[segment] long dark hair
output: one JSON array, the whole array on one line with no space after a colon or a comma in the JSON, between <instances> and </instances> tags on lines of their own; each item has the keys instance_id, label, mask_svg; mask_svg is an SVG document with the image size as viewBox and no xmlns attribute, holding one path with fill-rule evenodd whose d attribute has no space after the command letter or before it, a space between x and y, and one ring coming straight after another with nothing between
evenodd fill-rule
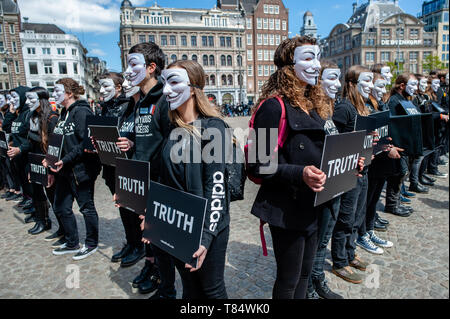
<instances>
[{"instance_id":1,"label":"long dark hair","mask_svg":"<svg viewBox=\"0 0 450 319\"><path fill-rule=\"evenodd\" d=\"M49 93L46 88L40 87L35 87L27 92L33 92L37 93L39 100L40 108L40 112L36 112L39 120L39 125L40 129L39 133L41 137L41 147L44 152L47 152L48 144L48 122L52 111L52 107L49 101Z\"/></svg>"},{"instance_id":2,"label":"long dark hair","mask_svg":"<svg viewBox=\"0 0 450 319\"><path fill-rule=\"evenodd\" d=\"M357 88L358 80L361 73L366 72L372 72L367 68L360 65L354 65L347 70L345 77L345 84L343 88L342 97L348 99L353 105L357 111L359 115L366 116L370 114L369 110L366 106L363 96L359 92Z\"/></svg>"}]
</instances>

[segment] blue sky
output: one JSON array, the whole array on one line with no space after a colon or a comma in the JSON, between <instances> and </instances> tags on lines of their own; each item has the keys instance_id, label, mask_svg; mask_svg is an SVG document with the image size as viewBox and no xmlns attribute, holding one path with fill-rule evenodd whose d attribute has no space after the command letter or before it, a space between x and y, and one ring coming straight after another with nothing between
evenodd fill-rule
<instances>
[{"instance_id":1,"label":"blue sky","mask_svg":"<svg viewBox=\"0 0 450 319\"><path fill-rule=\"evenodd\" d=\"M97 56L106 61L108 69L112 71L121 71L120 52L118 45L119 37L119 12L121 0L65 0L64 2L52 0L21 0L19 3L22 15L29 18L29 22L50 23L56 24L68 33L75 33L89 52L87 56ZM295 0L283 0L285 5L289 10L289 30L292 36L299 33L304 13L308 10L313 13L318 30L319 35L325 38L337 23L346 22L352 13L352 3L357 0L317 0L313 1ZM400 0L399 5L406 12L415 16L421 11L422 1ZM157 0L159 6L181 8L186 7L186 0ZM211 8L216 4L216 0L196 0L188 5L193 8ZM130 0L133 5L140 5L149 6L154 4L154 0ZM360 4L367 1L358 0Z\"/></svg>"}]
</instances>

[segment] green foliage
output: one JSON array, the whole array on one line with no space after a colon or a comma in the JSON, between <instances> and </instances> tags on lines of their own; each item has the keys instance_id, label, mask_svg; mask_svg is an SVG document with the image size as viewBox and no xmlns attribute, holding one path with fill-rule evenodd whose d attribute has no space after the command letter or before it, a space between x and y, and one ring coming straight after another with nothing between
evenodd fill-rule
<instances>
[{"instance_id":1,"label":"green foliage","mask_svg":"<svg viewBox=\"0 0 450 319\"><path fill-rule=\"evenodd\" d=\"M390 67L392 75L393 75L391 82L387 87L387 89L390 89L395 82L399 74L402 74L404 71L404 62L400 62L397 66L397 63L395 62L387 62L387 65Z\"/></svg>"},{"instance_id":2,"label":"green foliage","mask_svg":"<svg viewBox=\"0 0 450 319\"><path fill-rule=\"evenodd\" d=\"M442 69L446 68L445 67L443 63L440 60L438 56L437 56L430 55L426 57L423 62L423 68L424 72L429 72L433 70Z\"/></svg>"}]
</instances>

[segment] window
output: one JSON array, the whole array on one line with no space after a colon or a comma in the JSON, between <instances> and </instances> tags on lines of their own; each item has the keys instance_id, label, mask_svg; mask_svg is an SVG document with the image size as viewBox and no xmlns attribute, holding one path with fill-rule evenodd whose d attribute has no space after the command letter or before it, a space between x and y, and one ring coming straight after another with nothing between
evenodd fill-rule
<instances>
[{"instance_id":1,"label":"window","mask_svg":"<svg viewBox=\"0 0 450 319\"><path fill-rule=\"evenodd\" d=\"M39 74L38 73L38 69L37 62L29 62L29 70L30 74L35 75Z\"/></svg>"},{"instance_id":2,"label":"window","mask_svg":"<svg viewBox=\"0 0 450 319\"><path fill-rule=\"evenodd\" d=\"M269 65L264 65L264 76L269 76Z\"/></svg>"},{"instance_id":3,"label":"window","mask_svg":"<svg viewBox=\"0 0 450 319\"><path fill-rule=\"evenodd\" d=\"M242 57L243 56L239 55L237 57L237 64L239 67L242 66Z\"/></svg>"},{"instance_id":4,"label":"window","mask_svg":"<svg viewBox=\"0 0 450 319\"><path fill-rule=\"evenodd\" d=\"M19 63L16 59L14 62L15 66L15 70L16 74L20 73L20 70Z\"/></svg>"},{"instance_id":5,"label":"window","mask_svg":"<svg viewBox=\"0 0 450 319\"><path fill-rule=\"evenodd\" d=\"M400 62L403 62L404 60L404 52L400 52L400 56L398 53L398 52L395 53L396 59L397 60Z\"/></svg>"},{"instance_id":6,"label":"window","mask_svg":"<svg viewBox=\"0 0 450 319\"><path fill-rule=\"evenodd\" d=\"M262 61L263 59L263 50L257 50L257 59L258 61Z\"/></svg>"},{"instance_id":7,"label":"window","mask_svg":"<svg viewBox=\"0 0 450 319\"><path fill-rule=\"evenodd\" d=\"M252 19L250 18L246 18L246 25L247 29L251 30L252 28Z\"/></svg>"},{"instance_id":8,"label":"window","mask_svg":"<svg viewBox=\"0 0 450 319\"><path fill-rule=\"evenodd\" d=\"M389 29L382 29L381 32L381 36L384 37L390 37L391 35L391 30Z\"/></svg>"},{"instance_id":9,"label":"window","mask_svg":"<svg viewBox=\"0 0 450 319\"><path fill-rule=\"evenodd\" d=\"M263 34L257 34L257 45L262 45L263 43L262 38L263 40Z\"/></svg>"},{"instance_id":10,"label":"window","mask_svg":"<svg viewBox=\"0 0 450 319\"><path fill-rule=\"evenodd\" d=\"M212 36L208 36L208 44L210 47L214 47L214 37Z\"/></svg>"},{"instance_id":11,"label":"window","mask_svg":"<svg viewBox=\"0 0 450 319\"><path fill-rule=\"evenodd\" d=\"M252 61L253 59L253 51L254 50L251 49L247 50L247 59L248 61Z\"/></svg>"},{"instance_id":12,"label":"window","mask_svg":"<svg viewBox=\"0 0 450 319\"><path fill-rule=\"evenodd\" d=\"M390 52L381 52L381 62L390 62Z\"/></svg>"},{"instance_id":13,"label":"window","mask_svg":"<svg viewBox=\"0 0 450 319\"><path fill-rule=\"evenodd\" d=\"M31 55L37 54L36 53L35 48L27 48L27 53Z\"/></svg>"},{"instance_id":14,"label":"window","mask_svg":"<svg viewBox=\"0 0 450 319\"><path fill-rule=\"evenodd\" d=\"M411 29L410 32L410 36L413 38L417 38L419 35L419 29Z\"/></svg>"},{"instance_id":15,"label":"window","mask_svg":"<svg viewBox=\"0 0 450 319\"><path fill-rule=\"evenodd\" d=\"M275 43L274 39L274 37L275 39L274 34L270 34L269 37L269 43L270 45L274 45L274 41Z\"/></svg>"},{"instance_id":16,"label":"window","mask_svg":"<svg viewBox=\"0 0 450 319\"><path fill-rule=\"evenodd\" d=\"M242 37L236 37L236 47L238 48L242 48Z\"/></svg>"},{"instance_id":17,"label":"window","mask_svg":"<svg viewBox=\"0 0 450 319\"><path fill-rule=\"evenodd\" d=\"M150 43L155 43L155 36L153 35L149 35L148 39Z\"/></svg>"},{"instance_id":18,"label":"window","mask_svg":"<svg viewBox=\"0 0 450 319\"><path fill-rule=\"evenodd\" d=\"M44 61L44 73L47 74L53 74L52 64L51 61Z\"/></svg>"},{"instance_id":19,"label":"window","mask_svg":"<svg viewBox=\"0 0 450 319\"><path fill-rule=\"evenodd\" d=\"M273 5L269 5L269 14L273 14L274 12L274 10Z\"/></svg>"},{"instance_id":20,"label":"window","mask_svg":"<svg viewBox=\"0 0 450 319\"><path fill-rule=\"evenodd\" d=\"M15 28L14 24L11 24L9 25L10 29L10 34L15 34Z\"/></svg>"},{"instance_id":21,"label":"window","mask_svg":"<svg viewBox=\"0 0 450 319\"><path fill-rule=\"evenodd\" d=\"M73 63L73 68L75 76L76 75L78 75L78 63Z\"/></svg>"},{"instance_id":22,"label":"window","mask_svg":"<svg viewBox=\"0 0 450 319\"><path fill-rule=\"evenodd\" d=\"M285 31L287 30L287 24L286 20L283 20L282 23L282 30Z\"/></svg>"},{"instance_id":23,"label":"window","mask_svg":"<svg viewBox=\"0 0 450 319\"><path fill-rule=\"evenodd\" d=\"M192 55L192 61L193 61L197 62L198 60L198 59L197 55L193 54L195 55Z\"/></svg>"},{"instance_id":24,"label":"window","mask_svg":"<svg viewBox=\"0 0 450 319\"><path fill-rule=\"evenodd\" d=\"M264 82L262 81L258 81L258 90L261 90L262 87Z\"/></svg>"},{"instance_id":25,"label":"window","mask_svg":"<svg viewBox=\"0 0 450 319\"><path fill-rule=\"evenodd\" d=\"M170 45L175 46L177 45L176 36L174 35L170 35Z\"/></svg>"},{"instance_id":26,"label":"window","mask_svg":"<svg viewBox=\"0 0 450 319\"><path fill-rule=\"evenodd\" d=\"M264 61L269 61L270 60L269 57L269 50L264 50Z\"/></svg>"},{"instance_id":27,"label":"window","mask_svg":"<svg viewBox=\"0 0 450 319\"><path fill-rule=\"evenodd\" d=\"M265 3L263 9L265 14L268 14L269 13L269 9L267 8L270 7L266 4Z\"/></svg>"},{"instance_id":28,"label":"window","mask_svg":"<svg viewBox=\"0 0 450 319\"><path fill-rule=\"evenodd\" d=\"M181 38L181 45L183 46L187 46L187 37L184 35L182 35Z\"/></svg>"},{"instance_id":29,"label":"window","mask_svg":"<svg viewBox=\"0 0 450 319\"><path fill-rule=\"evenodd\" d=\"M188 58L186 54L183 54L182 56L182 60L185 60L183 61L188 60Z\"/></svg>"},{"instance_id":30,"label":"window","mask_svg":"<svg viewBox=\"0 0 450 319\"><path fill-rule=\"evenodd\" d=\"M171 61L172 63L177 61L177 56L174 54L172 54L171 57Z\"/></svg>"},{"instance_id":31,"label":"window","mask_svg":"<svg viewBox=\"0 0 450 319\"><path fill-rule=\"evenodd\" d=\"M219 39L220 41L220 47L225 47L225 37L221 36Z\"/></svg>"},{"instance_id":32,"label":"window","mask_svg":"<svg viewBox=\"0 0 450 319\"><path fill-rule=\"evenodd\" d=\"M280 36L281 35L277 34L275 36L275 45L279 45L281 43Z\"/></svg>"},{"instance_id":33,"label":"window","mask_svg":"<svg viewBox=\"0 0 450 319\"><path fill-rule=\"evenodd\" d=\"M247 70L248 76L253 76L253 65L248 65Z\"/></svg>"},{"instance_id":34,"label":"window","mask_svg":"<svg viewBox=\"0 0 450 319\"><path fill-rule=\"evenodd\" d=\"M77 49L72 49L72 55L75 56L77 55Z\"/></svg>"},{"instance_id":35,"label":"window","mask_svg":"<svg viewBox=\"0 0 450 319\"><path fill-rule=\"evenodd\" d=\"M425 60L428 56L432 55L432 52L427 51L423 53L423 59Z\"/></svg>"},{"instance_id":36,"label":"window","mask_svg":"<svg viewBox=\"0 0 450 319\"><path fill-rule=\"evenodd\" d=\"M203 65L205 66L208 66L208 56L207 55L203 55L203 59L202 57L203 61Z\"/></svg>"},{"instance_id":37,"label":"window","mask_svg":"<svg viewBox=\"0 0 450 319\"><path fill-rule=\"evenodd\" d=\"M3 33L3 26L4 25L0 24L0 34Z\"/></svg>"},{"instance_id":38,"label":"window","mask_svg":"<svg viewBox=\"0 0 450 319\"><path fill-rule=\"evenodd\" d=\"M404 36L404 29L402 28L397 28L397 37L399 38L403 38Z\"/></svg>"},{"instance_id":39,"label":"window","mask_svg":"<svg viewBox=\"0 0 450 319\"><path fill-rule=\"evenodd\" d=\"M233 56L229 55L227 57L227 66L232 66L232 57Z\"/></svg>"},{"instance_id":40,"label":"window","mask_svg":"<svg viewBox=\"0 0 450 319\"><path fill-rule=\"evenodd\" d=\"M231 86L233 85L233 76L232 75L228 75L227 79L228 77L228 85Z\"/></svg>"},{"instance_id":41,"label":"window","mask_svg":"<svg viewBox=\"0 0 450 319\"><path fill-rule=\"evenodd\" d=\"M59 62L59 74L67 74L67 67L66 62Z\"/></svg>"},{"instance_id":42,"label":"window","mask_svg":"<svg viewBox=\"0 0 450 319\"><path fill-rule=\"evenodd\" d=\"M132 44L131 39L131 35L127 35L127 40L128 46L131 46Z\"/></svg>"},{"instance_id":43,"label":"window","mask_svg":"<svg viewBox=\"0 0 450 319\"><path fill-rule=\"evenodd\" d=\"M4 42L2 41L0 41L0 52L3 52L5 50L4 47Z\"/></svg>"},{"instance_id":44,"label":"window","mask_svg":"<svg viewBox=\"0 0 450 319\"><path fill-rule=\"evenodd\" d=\"M50 92L48 93L53 93L54 89L54 83L52 82L46 82L47 90Z\"/></svg>"},{"instance_id":45,"label":"window","mask_svg":"<svg viewBox=\"0 0 450 319\"><path fill-rule=\"evenodd\" d=\"M202 46L206 47L207 46L208 46L207 36L202 36Z\"/></svg>"},{"instance_id":46,"label":"window","mask_svg":"<svg viewBox=\"0 0 450 319\"><path fill-rule=\"evenodd\" d=\"M374 46L375 44L375 39L371 38L367 38L369 39L366 39L366 45L369 46Z\"/></svg>"},{"instance_id":47,"label":"window","mask_svg":"<svg viewBox=\"0 0 450 319\"><path fill-rule=\"evenodd\" d=\"M257 18L257 29L262 29L262 18Z\"/></svg>"},{"instance_id":48,"label":"window","mask_svg":"<svg viewBox=\"0 0 450 319\"><path fill-rule=\"evenodd\" d=\"M258 65L258 76L263 76L263 66L262 65Z\"/></svg>"},{"instance_id":49,"label":"window","mask_svg":"<svg viewBox=\"0 0 450 319\"><path fill-rule=\"evenodd\" d=\"M144 35L139 35L139 43L145 43L146 41L146 36Z\"/></svg>"},{"instance_id":50,"label":"window","mask_svg":"<svg viewBox=\"0 0 450 319\"><path fill-rule=\"evenodd\" d=\"M13 53L17 53L17 45L15 41L12 41L12 49Z\"/></svg>"},{"instance_id":51,"label":"window","mask_svg":"<svg viewBox=\"0 0 450 319\"><path fill-rule=\"evenodd\" d=\"M211 75L210 78L210 84L211 86L215 86L216 84L215 75Z\"/></svg>"},{"instance_id":52,"label":"window","mask_svg":"<svg viewBox=\"0 0 450 319\"><path fill-rule=\"evenodd\" d=\"M2 66L3 73L8 73L8 67L6 63L3 63Z\"/></svg>"},{"instance_id":53,"label":"window","mask_svg":"<svg viewBox=\"0 0 450 319\"><path fill-rule=\"evenodd\" d=\"M269 28L270 30L274 30L274 19L270 18L272 19L269 19Z\"/></svg>"},{"instance_id":54,"label":"window","mask_svg":"<svg viewBox=\"0 0 450 319\"><path fill-rule=\"evenodd\" d=\"M373 52L366 52L366 63L374 63L375 59L375 53Z\"/></svg>"},{"instance_id":55,"label":"window","mask_svg":"<svg viewBox=\"0 0 450 319\"><path fill-rule=\"evenodd\" d=\"M214 55L210 55L209 58L209 62L210 66L214 66L215 64L215 59Z\"/></svg>"},{"instance_id":56,"label":"window","mask_svg":"<svg viewBox=\"0 0 450 319\"><path fill-rule=\"evenodd\" d=\"M167 41L167 35L161 35L161 44L162 46L166 46L168 42Z\"/></svg>"},{"instance_id":57,"label":"window","mask_svg":"<svg viewBox=\"0 0 450 319\"><path fill-rule=\"evenodd\" d=\"M275 28L276 30L280 30L280 19L275 19Z\"/></svg>"},{"instance_id":58,"label":"window","mask_svg":"<svg viewBox=\"0 0 450 319\"><path fill-rule=\"evenodd\" d=\"M409 72L414 74L418 72L418 65L416 63L412 63L411 65L410 63L410 70Z\"/></svg>"},{"instance_id":59,"label":"window","mask_svg":"<svg viewBox=\"0 0 450 319\"><path fill-rule=\"evenodd\" d=\"M275 65L270 65L270 74L273 74L275 71Z\"/></svg>"},{"instance_id":60,"label":"window","mask_svg":"<svg viewBox=\"0 0 450 319\"><path fill-rule=\"evenodd\" d=\"M268 45L269 43L268 38L268 34L264 34L263 36L264 42L263 41L264 45Z\"/></svg>"},{"instance_id":61,"label":"window","mask_svg":"<svg viewBox=\"0 0 450 319\"><path fill-rule=\"evenodd\" d=\"M247 34L247 45L252 45L252 34Z\"/></svg>"},{"instance_id":62,"label":"window","mask_svg":"<svg viewBox=\"0 0 450 319\"><path fill-rule=\"evenodd\" d=\"M57 54L60 55L65 55L65 48L57 48Z\"/></svg>"},{"instance_id":63,"label":"window","mask_svg":"<svg viewBox=\"0 0 450 319\"><path fill-rule=\"evenodd\" d=\"M418 57L418 52L410 52L409 55L409 59L412 61L417 61Z\"/></svg>"},{"instance_id":64,"label":"window","mask_svg":"<svg viewBox=\"0 0 450 319\"><path fill-rule=\"evenodd\" d=\"M222 85L222 86L226 86L227 84L227 80L226 75L222 75L221 79Z\"/></svg>"},{"instance_id":65,"label":"window","mask_svg":"<svg viewBox=\"0 0 450 319\"><path fill-rule=\"evenodd\" d=\"M191 45L192 47L196 47L197 45L197 36L191 36Z\"/></svg>"},{"instance_id":66,"label":"window","mask_svg":"<svg viewBox=\"0 0 450 319\"><path fill-rule=\"evenodd\" d=\"M226 59L225 55L221 55L221 66L226 66Z\"/></svg>"},{"instance_id":67,"label":"window","mask_svg":"<svg viewBox=\"0 0 450 319\"><path fill-rule=\"evenodd\" d=\"M268 28L268 18L263 18L263 29L267 30Z\"/></svg>"},{"instance_id":68,"label":"window","mask_svg":"<svg viewBox=\"0 0 450 319\"><path fill-rule=\"evenodd\" d=\"M232 41L231 37L227 37L226 39L226 43L227 47L232 47Z\"/></svg>"},{"instance_id":69,"label":"window","mask_svg":"<svg viewBox=\"0 0 450 319\"><path fill-rule=\"evenodd\" d=\"M274 7L274 12L275 14L279 14L279 7L280 6L276 5Z\"/></svg>"}]
</instances>

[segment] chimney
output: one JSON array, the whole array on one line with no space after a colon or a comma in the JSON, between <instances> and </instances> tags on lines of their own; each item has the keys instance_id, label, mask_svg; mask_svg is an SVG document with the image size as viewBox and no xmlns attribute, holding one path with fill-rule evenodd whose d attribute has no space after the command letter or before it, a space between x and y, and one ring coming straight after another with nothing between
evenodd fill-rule
<instances>
[{"instance_id":1,"label":"chimney","mask_svg":"<svg viewBox=\"0 0 450 319\"><path fill-rule=\"evenodd\" d=\"M353 13L355 13L358 5L355 1L355 3L353 3Z\"/></svg>"},{"instance_id":2,"label":"chimney","mask_svg":"<svg viewBox=\"0 0 450 319\"><path fill-rule=\"evenodd\" d=\"M394 0L394 4L397 8L398 6L398 0Z\"/></svg>"}]
</instances>

